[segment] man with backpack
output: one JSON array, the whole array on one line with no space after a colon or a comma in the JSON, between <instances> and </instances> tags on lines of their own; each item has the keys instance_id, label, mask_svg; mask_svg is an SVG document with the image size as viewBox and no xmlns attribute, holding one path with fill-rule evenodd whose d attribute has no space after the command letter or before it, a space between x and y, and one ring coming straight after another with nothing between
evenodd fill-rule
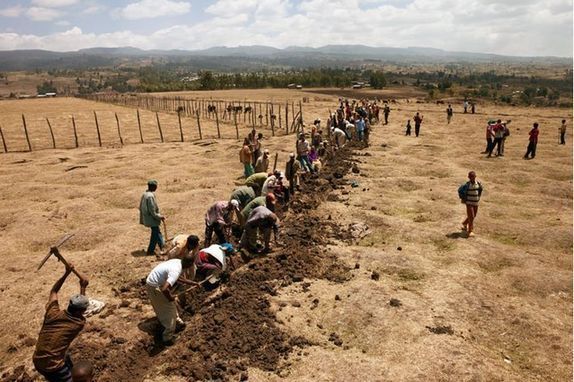
<instances>
[{"instance_id":1,"label":"man with backpack","mask_svg":"<svg viewBox=\"0 0 574 382\"><path fill-rule=\"evenodd\" d=\"M474 230L474 220L476 217L478 210L479 203L483 189L483 188L480 182L476 180L476 174L474 171L470 171L468 175L469 181L459 187L458 192L459 197L462 203L466 205L467 218L462 223L462 230L467 231L467 237L473 237L474 235L473 228Z\"/></svg>"}]
</instances>

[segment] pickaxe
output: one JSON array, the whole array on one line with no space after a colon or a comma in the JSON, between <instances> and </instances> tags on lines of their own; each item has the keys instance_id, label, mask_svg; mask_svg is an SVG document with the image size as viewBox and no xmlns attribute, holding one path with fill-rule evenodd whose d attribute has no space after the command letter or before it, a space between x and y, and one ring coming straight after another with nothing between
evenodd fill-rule
<instances>
[{"instance_id":1,"label":"pickaxe","mask_svg":"<svg viewBox=\"0 0 574 382\"><path fill-rule=\"evenodd\" d=\"M42 261L38 267L37 271L41 269L42 267L50 257L52 254L67 267L70 265L68 263L60 253L58 248L75 235L75 233L65 235L57 244L51 247L49 252ZM82 280L82 278L78 272L74 269L71 271Z\"/></svg>"}]
</instances>

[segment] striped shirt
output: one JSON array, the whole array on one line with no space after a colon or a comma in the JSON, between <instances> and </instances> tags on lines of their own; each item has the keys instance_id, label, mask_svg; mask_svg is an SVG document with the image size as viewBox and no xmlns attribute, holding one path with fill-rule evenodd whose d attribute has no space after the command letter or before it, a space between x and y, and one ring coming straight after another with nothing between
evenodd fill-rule
<instances>
[{"instance_id":1,"label":"striped shirt","mask_svg":"<svg viewBox=\"0 0 574 382\"><path fill-rule=\"evenodd\" d=\"M481 190L481 186L479 182L471 183L473 182L468 182L467 185L465 204L473 206L477 206L479 205Z\"/></svg>"}]
</instances>

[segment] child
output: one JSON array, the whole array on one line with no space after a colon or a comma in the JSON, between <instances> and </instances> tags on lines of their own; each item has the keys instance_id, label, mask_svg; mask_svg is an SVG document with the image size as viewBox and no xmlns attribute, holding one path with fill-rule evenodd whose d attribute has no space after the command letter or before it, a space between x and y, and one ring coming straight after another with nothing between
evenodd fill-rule
<instances>
[{"instance_id":1,"label":"child","mask_svg":"<svg viewBox=\"0 0 574 382\"><path fill-rule=\"evenodd\" d=\"M410 118L407 122L406 129L406 134L404 135L408 136L411 136L411 125Z\"/></svg>"}]
</instances>

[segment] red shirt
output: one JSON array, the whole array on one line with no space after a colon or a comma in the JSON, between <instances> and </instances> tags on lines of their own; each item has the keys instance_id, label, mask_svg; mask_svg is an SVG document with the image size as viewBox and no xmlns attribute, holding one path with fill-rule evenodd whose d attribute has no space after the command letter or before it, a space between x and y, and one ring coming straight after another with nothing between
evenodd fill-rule
<instances>
[{"instance_id":1,"label":"red shirt","mask_svg":"<svg viewBox=\"0 0 574 382\"><path fill-rule=\"evenodd\" d=\"M529 141L533 143L537 143L538 140L539 130L538 128L533 128L529 133L530 136Z\"/></svg>"}]
</instances>

